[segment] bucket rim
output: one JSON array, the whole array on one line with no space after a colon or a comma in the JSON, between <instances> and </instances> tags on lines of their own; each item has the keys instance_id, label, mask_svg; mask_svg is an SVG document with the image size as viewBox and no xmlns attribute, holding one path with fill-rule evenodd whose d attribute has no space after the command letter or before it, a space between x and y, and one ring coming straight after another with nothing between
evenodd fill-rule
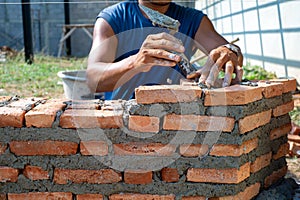
<instances>
[{"instance_id":1,"label":"bucket rim","mask_svg":"<svg viewBox=\"0 0 300 200\"><path fill-rule=\"evenodd\" d=\"M64 74L66 72L86 72L86 70L68 70L66 71L60 71L57 73L58 77L62 78L63 79L67 79L72 80L85 82L86 80L86 78L76 76L72 76Z\"/></svg>"}]
</instances>

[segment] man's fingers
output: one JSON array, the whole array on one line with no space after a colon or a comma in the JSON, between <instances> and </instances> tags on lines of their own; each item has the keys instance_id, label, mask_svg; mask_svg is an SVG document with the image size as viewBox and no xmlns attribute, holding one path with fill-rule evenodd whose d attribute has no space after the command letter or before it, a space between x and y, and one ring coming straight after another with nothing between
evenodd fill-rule
<instances>
[{"instance_id":1,"label":"man's fingers","mask_svg":"<svg viewBox=\"0 0 300 200\"><path fill-rule=\"evenodd\" d=\"M143 46L147 48L158 49L162 49L170 51L175 51L181 53L182 53L186 50L185 49L182 43L182 42L173 36L169 34L165 33L161 33L157 34L149 35L146 39L143 45Z\"/></svg>"},{"instance_id":2,"label":"man's fingers","mask_svg":"<svg viewBox=\"0 0 300 200\"><path fill-rule=\"evenodd\" d=\"M232 78L232 75L234 71L234 65L232 61L228 61L225 66L225 74L223 84L222 86L225 87L230 86Z\"/></svg>"}]
</instances>

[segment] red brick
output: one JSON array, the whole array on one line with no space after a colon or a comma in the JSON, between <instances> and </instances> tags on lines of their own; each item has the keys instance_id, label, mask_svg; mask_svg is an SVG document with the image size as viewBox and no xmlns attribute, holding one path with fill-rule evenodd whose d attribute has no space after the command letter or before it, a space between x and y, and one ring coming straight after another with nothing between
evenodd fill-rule
<instances>
[{"instance_id":1,"label":"red brick","mask_svg":"<svg viewBox=\"0 0 300 200\"><path fill-rule=\"evenodd\" d=\"M18 99L17 101L13 101L7 106L10 107L17 107L25 110L29 110L33 108L34 108L37 103L42 101L46 99L42 98L35 98L31 97L33 98Z\"/></svg>"},{"instance_id":2,"label":"red brick","mask_svg":"<svg viewBox=\"0 0 300 200\"><path fill-rule=\"evenodd\" d=\"M126 143L122 144L114 144L114 153L117 155L133 155L152 156L171 156L176 150L176 146L174 145L169 144L153 143Z\"/></svg>"},{"instance_id":3,"label":"red brick","mask_svg":"<svg viewBox=\"0 0 300 200\"><path fill-rule=\"evenodd\" d=\"M16 169L9 167L1 167L0 165L0 183L3 182L17 182L19 173L19 171L20 170Z\"/></svg>"},{"instance_id":4,"label":"red brick","mask_svg":"<svg viewBox=\"0 0 300 200\"><path fill-rule=\"evenodd\" d=\"M203 196L190 196L186 197L182 197L182 200L206 200L207 198Z\"/></svg>"},{"instance_id":5,"label":"red brick","mask_svg":"<svg viewBox=\"0 0 300 200\"><path fill-rule=\"evenodd\" d=\"M152 171L138 170L125 170L124 175L124 182L127 184L148 184L152 183Z\"/></svg>"},{"instance_id":6,"label":"red brick","mask_svg":"<svg viewBox=\"0 0 300 200\"><path fill-rule=\"evenodd\" d=\"M46 103L40 104L34 108L25 115L26 125L28 127L48 128L51 128L55 120L57 112L63 110L66 106L67 105L63 103L63 100L58 100L52 99L54 100L48 100Z\"/></svg>"},{"instance_id":7,"label":"red brick","mask_svg":"<svg viewBox=\"0 0 300 200\"><path fill-rule=\"evenodd\" d=\"M262 155L256 158L256 160L252 163L251 163L250 167L250 171L251 173L255 173L266 167L270 164L272 157L272 152L269 152L269 153Z\"/></svg>"},{"instance_id":8,"label":"red brick","mask_svg":"<svg viewBox=\"0 0 300 200\"><path fill-rule=\"evenodd\" d=\"M44 170L40 167L34 166L26 166L23 172L23 175L29 179L34 180L40 180L49 179L49 175L48 171Z\"/></svg>"},{"instance_id":9,"label":"red brick","mask_svg":"<svg viewBox=\"0 0 300 200\"><path fill-rule=\"evenodd\" d=\"M258 86L261 87L262 87L262 93L265 98L271 98L277 96L281 96L283 92L283 84L281 83L274 83L276 82L270 83L272 82L268 83L264 82L265 81L260 81L259 83L258 81Z\"/></svg>"},{"instance_id":10,"label":"red brick","mask_svg":"<svg viewBox=\"0 0 300 200\"><path fill-rule=\"evenodd\" d=\"M7 195L5 194L0 194L0 200L7 200Z\"/></svg>"},{"instance_id":11,"label":"red brick","mask_svg":"<svg viewBox=\"0 0 300 200\"><path fill-rule=\"evenodd\" d=\"M250 176L250 163L246 163L238 169L234 168L222 169L216 169L196 168L192 168L188 170L187 175L187 181L193 182L214 183L236 184L241 182Z\"/></svg>"},{"instance_id":12,"label":"red brick","mask_svg":"<svg viewBox=\"0 0 300 200\"><path fill-rule=\"evenodd\" d=\"M297 83L296 79L273 79L269 81L271 82L282 83L283 85L283 93L292 92L290 91L295 91L297 87Z\"/></svg>"},{"instance_id":13,"label":"red brick","mask_svg":"<svg viewBox=\"0 0 300 200\"><path fill-rule=\"evenodd\" d=\"M286 124L278 128L274 129L270 132L270 140L274 140L286 135L289 133L290 133L292 127L290 123Z\"/></svg>"},{"instance_id":14,"label":"red brick","mask_svg":"<svg viewBox=\"0 0 300 200\"><path fill-rule=\"evenodd\" d=\"M133 131L141 132L145 132L158 133L159 131L159 118L157 117L139 116L129 116L129 123L128 128Z\"/></svg>"},{"instance_id":15,"label":"red brick","mask_svg":"<svg viewBox=\"0 0 300 200\"><path fill-rule=\"evenodd\" d=\"M287 103L279 106L274 109L273 110L273 116L275 116L275 117L283 115L288 113L294 109L294 103L295 102L291 101Z\"/></svg>"},{"instance_id":16,"label":"red brick","mask_svg":"<svg viewBox=\"0 0 300 200\"><path fill-rule=\"evenodd\" d=\"M175 195L160 195L142 194L136 194L132 193L134 194L115 194L110 196L109 199L110 200L175 200Z\"/></svg>"},{"instance_id":17,"label":"red brick","mask_svg":"<svg viewBox=\"0 0 300 200\"><path fill-rule=\"evenodd\" d=\"M183 144L185 145L181 145L179 149L181 155L185 157L200 157L208 153L209 150L208 145L198 144Z\"/></svg>"},{"instance_id":18,"label":"red brick","mask_svg":"<svg viewBox=\"0 0 300 200\"><path fill-rule=\"evenodd\" d=\"M155 85L153 86L142 86L138 87L135 91L135 96L137 103L142 104L164 103L190 102L196 101L201 98L202 92L202 91L200 87L196 86L191 86L169 85Z\"/></svg>"},{"instance_id":19,"label":"red brick","mask_svg":"<svg viewBox=\"0 0 300 200\"><path fill-rule=\"evenodd\" d=\"M239 126L240 134L243 134L254 129L264 125L270 122L271 118L271 110L267 110L269 111L266 111L259 113L253 115L247 116L244 118L239 120Z\"/></svg>"},{"instance_id":20,"label":"red brick","mask_svg":"<svg viewBox=\"0 0 300 200\"><path fill-rule=\"evenodd\" d=\"M81 141L80 144L80 151L82 155L90 155L103 156L108 155L108 144L104 141Z\"/></svg>"},{"instance_id":21,"label":"red brick","mask_svg":"<svg viewBox=\"0 0 300 200\"><path fill-rule=\"evenodd\" d=\"M22 108L6 107L0 107L0 127L15 127L19 128L23 127L25 119L25 115L26 111L21 109Z\"/></svg>"},{"instance_id":22,"label":"red brick","mask_svg":"<svg viewBox=\"0 0 300 200\"><path fill-rule=\"evenodd\" d=\"M11 152L17 155L31 156L46 155L72 155L76 154L78 146L78 144L73 142L59 141L53 141L47 140L45 141L12 141L10 144L10 148Z\"/></svg>"},{"instance_id":23,"label":"red brick","mask_svg":"<svg viewBox=\"0 0 300 200\"><path fill-rule=\"evenodd\" d=\"M7 144L5 143L0 142L0 155L4 153L5 153L5 152L7 148Z\"/></svg>"},{"instance_id":24,"label":"red brick","mask_svg":"<svg viewBox=\"0 0 300 200\"><path fill-rule=\"evenodd\" d=\"M233 86L211 90L206 90L205 93L205 98L204 105L207 106L211 106L230 105L243 105L260 100L261 98L262 100L262 88L258 87L254 87L238 85L233 85Z\"/></svg>"},{"instance_id":25,"label":"red brick","mask_svg":"<svg viewBox=\"0 0 300 200\"><path fill-rule=\"evenodd\" d=\"M209 200L241 200L245 199L245 200L254 198L255 196L259 194L260 187L260 183L256 183L254 184L249 186L242 192L238 193L238 194L233 196L219 197L213 198L209 198Z\"/></svg>"},{"instance_id":26,"label":"red brick","mask_svg":"<svg viewBox=\"0 0 300 200\"><path fill-rule=\"evenodd\" d=\"M119 173L111 169L90 170L76 169L75 170L69 169L55 169L54 172L54 182L57 184L67 184L69 180L70 181L74 183L82 183L99 184L103 184L116 183L121 181L122 177L121 173Z\"/></svg>"},{"instance_id":27,"label":"red brick","mask_svg":"<svg viewBox=\"0 0 300 200\"><path fill-rule=\"evenodd\" d=\"M73 198L73 197L72 193L66 192L52 192L54 193L46 192L39 192L35 193L27 193L15 194L9 193L8 196L8 200L72 200Z\"/></svg>"},{"instance_id":28,"label":"red brick","mask_svg":"<svg viewBox=\"0 0 300 200\"><path fill-rule=\"evenodd\" d=\"M235 121L234 118L227 117L207 116L187 115L183 115L169 114L164 117L163 128L163 129L168 130L184 130L205 131L219 131L230 132L233 130Z\"/></svg>"},{"instance_id":29,"label":"red brick","mask_svg":"<svg viewBox=\"0 0 300 200\"><path fill-rule=\"evenodd\" d=\"M103 196L100 194L79 194L81 195L77 195L77 199L75 200L103 200Z\"/></svg>"},{"instance_id":30,"label":"red brick","mask_svg":"<svg viewBox=\"0 0 300 200\"><path fill-rule=\"evenodd\" d=\"M274 184L280 179L286 175L287 171L287 166L284 166L284 167L276 171L275 171L270 175L265 178L264 183L264 188L267 188Z\"/></svg>"},{"instance_id":31,"label":"red brick","mask_svg":"<svg viewBox=\"0 0 300 200\"><path fill-rule=\"evenodd\" d=\"M161 176L163 181L170 183L171 182L178 182L179 180L179 174L177 169L175 168L163 168L161 171Z\"/></svg>"},{"instance_id":32,"label":"red brick","mask_svg":"<svg viewBox=\"0 0 300 200\"><path fill-rule=\"evenodd\" d=\"M67 109L78 109L95 110L99 110L101 108L99 102L99 100L77 100L70 102L70 104Z\"/></svg>"},{"instance_id":33,"label":"red brick","mask_svg":"<svg viewBox=\"0 0 300 200\"><path fill-rule=\"evenodd\" d=\"M243 144L242 145L226 144L215 144L209 154L212 156L231 156L238 157L244 154L246 154L257 148L258 144L258 138L256 138L243 142Z\"/></svg>"},{"instance_id":34,"label":"red brick","mask_svg":"<svg viewBox=\"0 0 300 200\"><path fill-rule=\"evenodd\" d=\"M10 101L12 97L8 96L0 96L0 103L2 103Z\"/></svg>"},{"instance_id":35,"label":"red brick","mask_svg":"<svg viewBox=\"0 0 300 200\"><path fill-rule=\"evenodd\" d=\"M282 144L279 148L278 151L274 154L273 155L273 159L276 160L285 156L289 153L289 145L288 143L284 143L286 144Z\"/></svg>"},{"instance_id":36,"label":"red brick","mask_svg":"<svg viewBox=\"0 0 300 200\"><path fill-rule=\"evenodd\" d=\"M119 128L123 127L123 123L122 112L115 111L91 110L69 109L64 112L60 118L60 126L63 128L102 128L106 129L115 128Z\"/></svg>"}]
</instances>

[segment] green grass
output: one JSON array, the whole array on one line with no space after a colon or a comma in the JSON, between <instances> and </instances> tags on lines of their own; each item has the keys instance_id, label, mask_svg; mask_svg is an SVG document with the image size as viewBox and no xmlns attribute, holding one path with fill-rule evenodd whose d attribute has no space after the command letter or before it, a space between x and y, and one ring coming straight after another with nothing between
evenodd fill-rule
<instances>
[{"instance_id":1,"label":"green grass","mask_svg":"<svg viewBox=\"0 0 300 200\"><path fill-rule=\"evenodd\" d=\"M0 95L4 95L11 96L17 95L21 97L43 97L52 98L63 97L63 88L62 84L58 84L62 81L56 74L60 71L86 69L86 58L76 59L78 58L58 58L49 56L39 55L35 55L34 59L34 63L30 65L25 63L23 55L19 55L12 58L8 58L6 62L0 62Z\"/></svg>"}]
</instances>

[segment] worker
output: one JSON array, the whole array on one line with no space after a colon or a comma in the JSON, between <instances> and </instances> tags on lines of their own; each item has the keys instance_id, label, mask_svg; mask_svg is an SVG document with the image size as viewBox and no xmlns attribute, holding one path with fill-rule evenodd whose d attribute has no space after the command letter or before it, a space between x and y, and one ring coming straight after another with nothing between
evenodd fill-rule
<instances>
[{"instance_id":1,"label":"worker","mask_svg":"<svg viewBox=\"0 0 300 200\"><path fill-rule=\"evenodd\" d=\"M224 87L240 82L243 74L242 66L243 62L243 56L238 46L231 44L219 34L215 30L209 18L202 11L192 8L182 6L170 0L128 0L113 5L102 10L97 17L94 28L93 41L88 59L87 74L87 83L92 91L96 93L101 92L105 92L105 99L124 99L126 100L134 98L134 90L141 85L170 84L178 84L182 78L189 78L180 69L179 64L185 55L189 60L198 49L208 55L208 59L204 66L200 68L194 73L193 78L198 77L199 83L206 85L208 88L216 86L219 72L224 70L225 74L224 80L221 85ZM179 21L180 25L176 34L165 27L157 26L142 9L140 5L144 6Z\"/></svg>"}]
</instances>

